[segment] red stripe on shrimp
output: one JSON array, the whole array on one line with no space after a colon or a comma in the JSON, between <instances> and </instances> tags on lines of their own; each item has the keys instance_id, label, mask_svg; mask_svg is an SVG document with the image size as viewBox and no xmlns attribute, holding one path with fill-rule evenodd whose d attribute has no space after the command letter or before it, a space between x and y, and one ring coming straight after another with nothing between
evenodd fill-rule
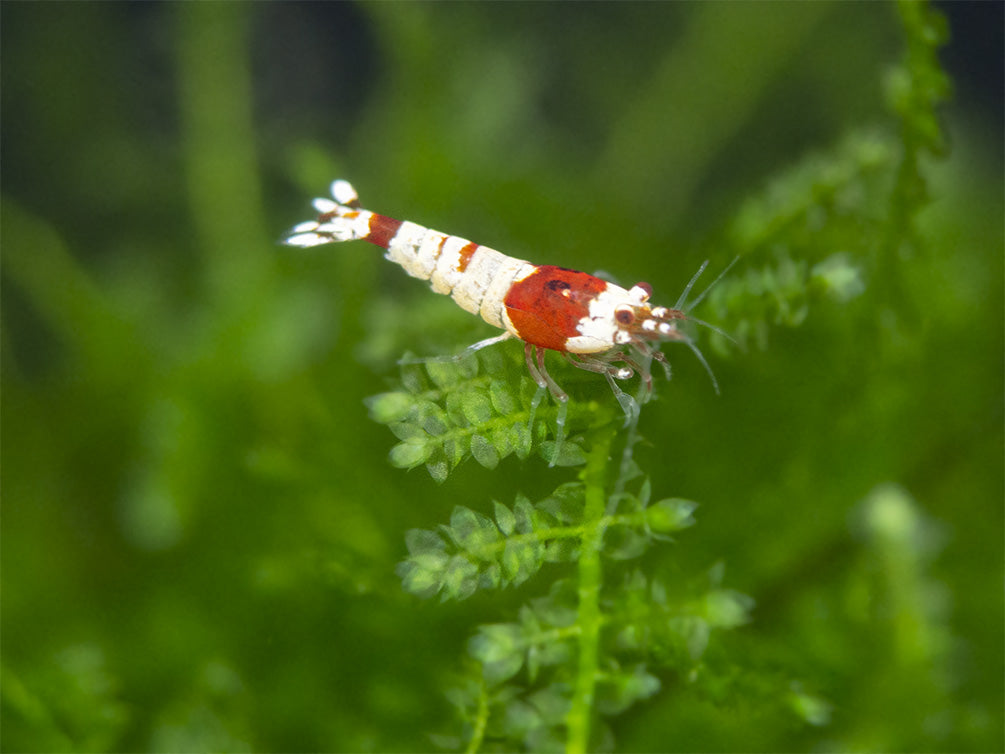
<instances>
[{"instance_id":1,"label":"red stripe on shrimp","mask_svg":"<svg viewBox=\"0 0 1005 754\"><path fill-rule=\"evenodd\" d=\"M467 268L472 258L480 245L472 242L469 242L459 250L456 268L458 272L464 272Z\"/></svg>"},{"instance_id":2,"label":"red stripe on shrimp","mask_svg":"<svg viewBox=\"0 0 1005 754\"><path fill-rule=\"evenodd\" d=\"M506 313L520 339L531 344L558 351L566 351L567 340L580 334L578 327L582 319L589 316L590 302L609 287L606 282L589 274L551 265L537 266L533 273L512 285L504 299Z\"/></svg>"},{"instance_id":3,"label":"red stripe on shrimp","mask_svg":"<svg viewBox=\"0 0 1005 754\"><path fill-rule=\"evenodd\" d=\"M373 213L370 219L369 226L369 233L365 239L371 243L386 249L400 228L403 222L377 213Z\"/></svg>"}]
</instances>

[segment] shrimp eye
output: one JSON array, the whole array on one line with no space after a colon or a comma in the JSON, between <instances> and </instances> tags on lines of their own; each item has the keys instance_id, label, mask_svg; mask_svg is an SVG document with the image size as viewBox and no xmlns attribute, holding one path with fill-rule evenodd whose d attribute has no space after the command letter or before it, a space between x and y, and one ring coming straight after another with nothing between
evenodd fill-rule
<instances>
[{"instance_id":1,"label":"shrimp eye","mask_svg":"<svg viewBox=\"0 0 1005 754\"><path fill-rule=\"evenodd\" d=\"M628 305L621 305L615 309L614 316L618 323L625 326L630 325L635 321L635 314L633 308Z\"/></svg>"}]
</instances>

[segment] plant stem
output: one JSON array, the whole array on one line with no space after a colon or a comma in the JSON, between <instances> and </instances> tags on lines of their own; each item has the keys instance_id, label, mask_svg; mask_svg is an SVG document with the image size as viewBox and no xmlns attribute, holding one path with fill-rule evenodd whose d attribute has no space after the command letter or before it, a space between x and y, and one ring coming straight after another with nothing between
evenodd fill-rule
<instances>
[{"instance_id":1,"label":"plant stem","mask_svg":"<svg viewBox=\"0 0 1005 754\"><path fill-rule=\"evenodd\" d=\"M601 621L599 598L602 579L600 553L605 527L604 523L606 496L605 489L610 451L616 428L609 426L599 430L593 437L594 443L581 476L585 486L585 507L584 526L588 531L583 537L579 562L578 614L577 621L579 628L579 665L569 712L567 718L567 754L576 754L587 751L598 666L598 655Z\"/></svg>"},{"instance_id":2,"label":"plant stem","mask_svg":"<svg viewBox=\"0 0 1005 754\"><path fill-rule=\"evenodd\" d=\"M489 703L488 692L483 675L479 674L480 678L479 697L479 702L473 732L466 749L466 754L476 754L480 749L483 741L489 715Z\"/></svg>"},{"instance_id":3,"label":"plant stem","mask_svg":"<svg viewBox=\"0 0 1005 754\"><path fill-rule=\"evenodd\" d=\"M273 235L265 229L253 111L250 42L252 10L239 4L193 3L173 6L179 16L178 75L181 88L180 110L191 213L204 260L210 294L216 302L239 307L256 306L257 298L246 293L260 285L275 254L264 241Z\"/></svg>"},{"instance_id":4,"label":"plant stem","mask_svg":"<svg viewBox=\"0 0 1005 754\"><path fill-rule=\"evenodd\" d=\"M631 415L626 425L625 439L618 472L608 500L608 515L614 515L618 497L624 492L625 486L631 475L634 448L640 439L638 428L642 408L652 397L651 391L647 390L645 382L640 380L637 392L634 397L639 410ZM651 366L653 357L649 354L643 365L647 372Z\"/></svg>"}]
</instances>

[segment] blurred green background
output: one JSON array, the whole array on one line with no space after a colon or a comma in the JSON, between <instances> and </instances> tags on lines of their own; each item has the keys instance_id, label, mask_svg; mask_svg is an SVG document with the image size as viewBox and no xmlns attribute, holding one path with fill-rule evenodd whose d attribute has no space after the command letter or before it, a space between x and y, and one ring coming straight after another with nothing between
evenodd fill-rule
<instances>
[{"instance_id":1,"label":"blurred green background","mask_svg":"<svg viewBox=\"0 0 1005 754\"><path fill-rule=\"evenodd\" d=\"M810 154L830 154L852 130L899 130L883 91L888 71L904 56L905 38L894 4L478 4L386 4L4 3L2 7L2 733L3 751L411 751L432 749L431 734L455 729L444 693L464 666L465 642L477 624L510 619L519 593L441 605L404 595L394 574L409 527L433 528L458 503L483 511L521 491L538 499L572 474L510 457L496 472L467 463L443 485L386 463L393 435L368 419L362 400L392 384L402 353L450 354L492 331L361 244L306 252L275 243L336 176L352 179L367 207L486 243L519 257L648 282L670 304L704 257L721 270L734 253L724 239L747 201ZM1003 747L1003 262L1001 4L946 4L952 39L941 55L954 77L954 99L941 111L950 154L923 164L931 201L917 220L918 242L866 267L866 292L844 303L813 301L800 328L773 327L764 346L709 354L724 394L717 399L691 355L672 350L676 378L643 413L640 460L657 494L699 500L698 524L647 566L697 573L723 561L728 585L755 598L754 622L723 641L737 682L716 698L666 674L662 693L613 721L618 751L1000 751ZM823 713L799 717L773 696L781 683L821 698ZM768 247L741 258L734 276L773 262Z\"/></svg>"}]
</instances>

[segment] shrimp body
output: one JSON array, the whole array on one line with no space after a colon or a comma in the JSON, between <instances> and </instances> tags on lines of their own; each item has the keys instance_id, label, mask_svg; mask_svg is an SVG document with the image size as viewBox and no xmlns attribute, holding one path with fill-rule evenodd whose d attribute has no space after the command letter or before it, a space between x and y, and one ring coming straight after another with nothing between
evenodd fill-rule
<instances>
[{"instance_id":1,"label":"shrimp body","mask_svg":"<svg viewBox=\"0 0 1005 754\"><path fill-rule=\"evenodd\" d=\"M641 281L628 290L587 273L551 265L537 265L468 240L363 209L355 189L344 179L331 184L331 198L314 199L316 218L296 225L283 240L288 246L311 247L340 241L365 240L386 250L385 257L401 266L410 276L428 281L435 292L451 296L460 307L505 332L469 346L466 353L513 337L524 342L526 368L539 388L531 403L529 423L533 428L535 412L545 390L558 402L555 440L551 457L552 466L560 459L569 397L546 370L544 356L548 350L561 353L573 366L604 375L626 417L626 426L639 417L639 402L616 384L639 373L642 379L642 401L652 394L651 362L659 361L670 378L670 367L658 344L664 341L679 341L691 348L708 373L717 392L717 382L700 350L677 326L678 320L690 320L729 337L719 329L687 314L685 300L707 262L696 273L673 308L650 306L651 286ZM708 289L689 304L696 307Z\"/></svg>"},{"instance_id":2,"label":"shrimp body","mask_svg":"<svg viewBox=\"0 0 1005 754\"><path fill-rule=\"evenodd\" d=\"M628 290L589 274L553 265L536 265L474 242L360 208L357 192L345 180L336 180L331 187L332 198L315 198L316 219L299 224L283 240L288 245L307 247L348 240L365 240L386 250L386 258L402 266L409 275L429 282L435 292L451 296L460 307L507 333L494 341L513 336L527 344L529 361L531 348L581 355L585 359L570 359L575 365L622 379L633 374L632 368L614 367L611 359L594 358L626 344L641 356L653 356L652 341L687 340L674 321L688 318L683 310L649 306L651 287L641 282ZM538 371L531 366L532 376L558 398L565 398L544 372L542 354L538 353ZM613 359L639 368L631 358ZM534 372L543 371L543 380Z\"/></svg>"}]
</instances>

